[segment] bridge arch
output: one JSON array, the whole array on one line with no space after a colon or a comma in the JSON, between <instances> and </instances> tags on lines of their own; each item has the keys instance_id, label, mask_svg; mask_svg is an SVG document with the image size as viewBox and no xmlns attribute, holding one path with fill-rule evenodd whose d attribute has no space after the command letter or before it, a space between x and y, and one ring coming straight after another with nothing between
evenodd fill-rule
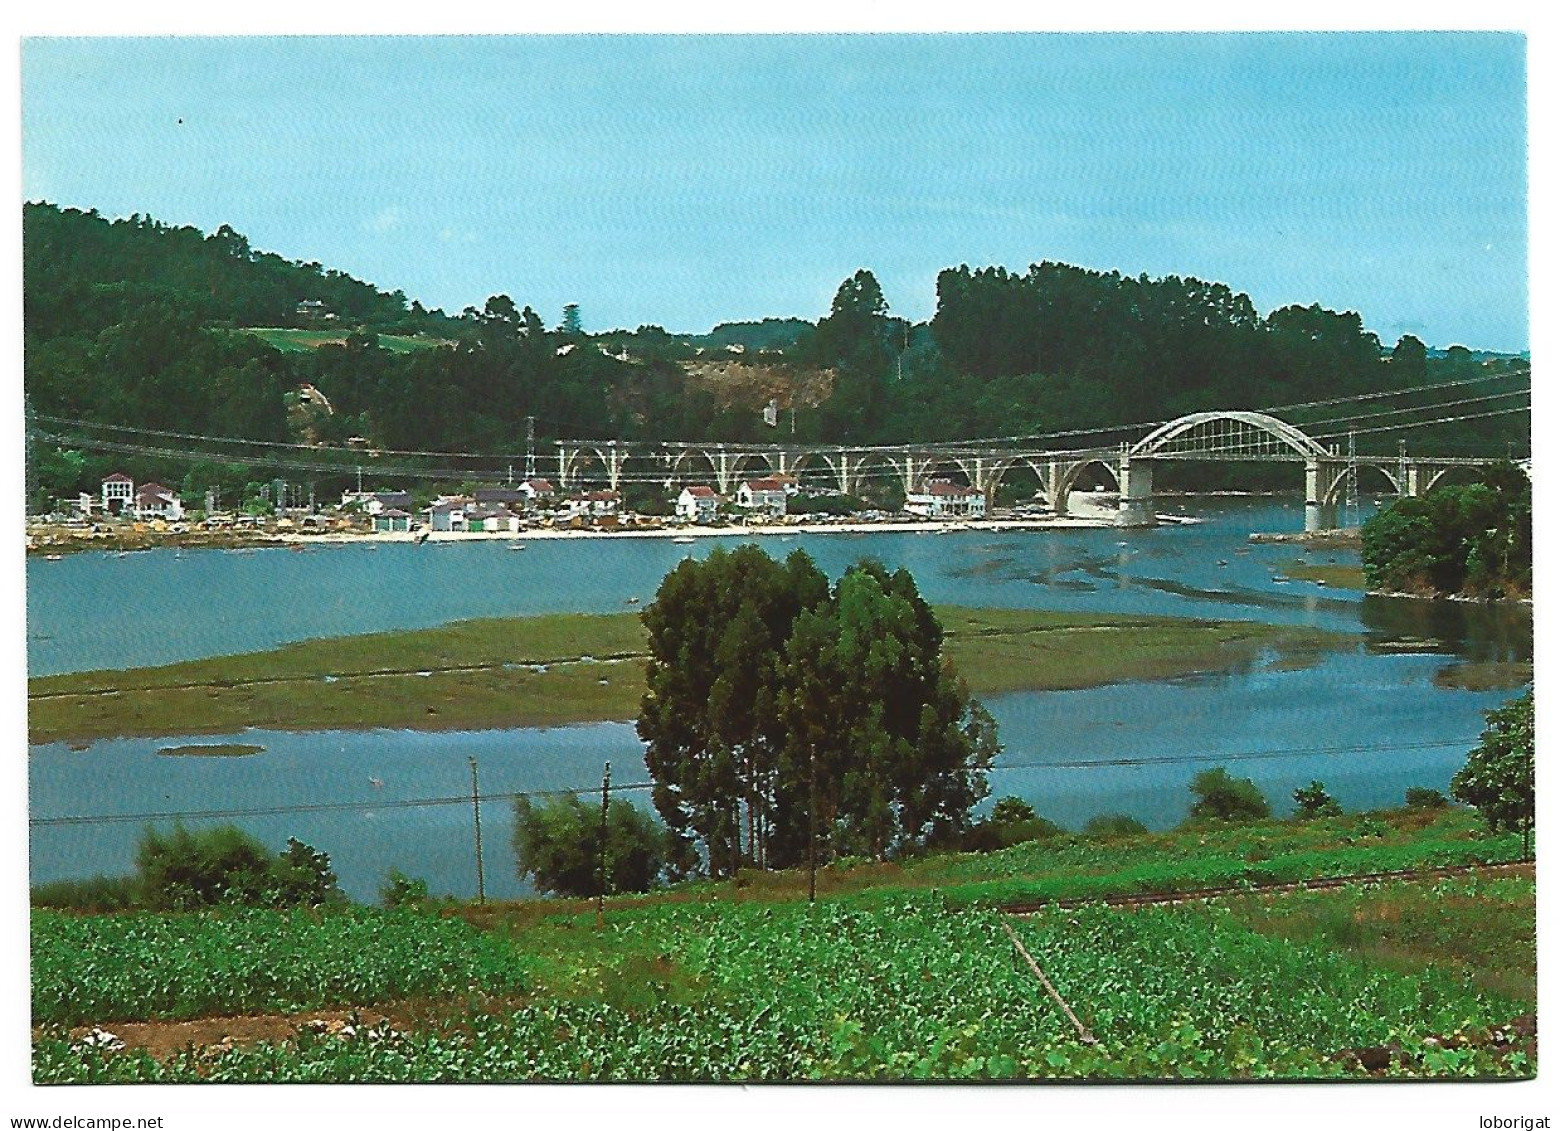
<instances>
[{"instance_id":1,"label":"bridge arch","mask_svg":"<svg viewBox=\"0 0 1560 1131\"><path fill-rule=\"evenodd\" d=\"M1213 411L1188 414L1162 425L1131 447L1126 454L1128 458L1149 458L1176 453L1178 444L1191 443L1194 432L1198 440L1206 439L1211 433L1220 450L1237 457L1242 454L1260 455L1272 454L1272 449L1285 448L1309 460L1327 458L1331 454L1319 443L1292 425L1268 414L1248 411ZM1266 445L1260 438L1263 434L1271 439Z\"/></svg>"},{"instance_id":2,"label":"bridge arch","mask_svg":"<svg viewBox=\"0 0 1560 1131\"><path fill-rule=\"evenodd\" d=\"M1016 456L997 463L988 474L987 488L989 496L994 500L1006 476L1018 468L1027 468L1034 475L1037 485L1036 496L1044 501L1047 506L1054 506L1054 501L1049 496L1047 478L1049 467L1044 463L1025 456Z\"/></svg>"},{"instance_id":3,"label":"bridge arch","mask_svg":"<svg viewBox=\"0 0 1560 1131\"><path fill-rule=\"evenodd\" d=\"M1068 465L1063 471L1058 481L1057 498L1052 501L1053 510L1059 514L1067 513L1068 499L1071 492L1086 470L1093 468L1102 469L1119 493L1121 476L1119 466L1105 458L1095 457L1079 460Z\"/></svg>"},{"instance_id":4,"label":"bridge arch","mask_svg":"<svg viewBox=\"0 0 1560 1131\"><path fill-rule=\"evenodd\" d=\"M1349 470L1345 466L1331 478L1320 501L1325 505L1332 505L1338 503L1345 489ZM1357 465L1361 472L1372 470L1379 472L1390 484L1394 492L1400 496L1404 494L1404 485L1396 475L1380 464L1361 462Z\"/></svg>"},{"instance_id":5,"label":"bridge arch","mask_svg":"<svg viewBox=\"0 0 1560 1131\"><path fill-rule=\"evenodd\" d=\"M1448 475L1462 474L1469 482L1476 482L1484 469L1476 466L1454 464L1438 468L1421 487L1421 491L1427 493L1442 483Z\"/></svg>"},{"instance_id":6,"label":"bridge arch","mask_svg":"<svg viewBox=\"0 0 1560 1131\"><path fill-rule=\"evenodd\" d=\"M690 479L699 482L716 483L719 478L719 469L713 454L703 449L690 447L680 450L671 461L670 476L673 480Z\"/></svg>"},{"instance_id":7,"label":"bridge arch","mask_svg":"<svg viewBox=\"0 0 1560 1131\"><path fill-rule=\"evenodd\" d=\"M753 471L755 465L761 465L767 474L775 474L778 470L776 459L777 453L760 450L758 451L746 451L733 457L730 467L732 482L738 484L747 479L754 478Z\"/></svg>"}]
</instances>

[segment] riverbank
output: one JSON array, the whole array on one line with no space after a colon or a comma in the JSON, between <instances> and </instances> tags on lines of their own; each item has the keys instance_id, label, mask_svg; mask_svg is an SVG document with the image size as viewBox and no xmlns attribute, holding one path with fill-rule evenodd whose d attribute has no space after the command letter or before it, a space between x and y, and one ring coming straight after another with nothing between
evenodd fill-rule
<instances>
[{"instance_id":1,"label":"riverbank","mask_svg":"<svg viewBox=\"0 0 1560 1131\"><path fill-rule=\"evenodd\" d=\"M360 729L490 729L632 719L643 695L644 633L636 613L476 619L435 628L313 640L261 652L144 668L38 677L29 681L29 741L82 743L107 737L230 734L248 727L287 730ZM1291 667L1353 642L1347 634L1245 622L942 606L936 610L946 630L946 654L978 695L1030 690L1071 690L1127 681L1168 679L1199 672L1242 670L1266 661Z\"/></svg>"}]
</instances>

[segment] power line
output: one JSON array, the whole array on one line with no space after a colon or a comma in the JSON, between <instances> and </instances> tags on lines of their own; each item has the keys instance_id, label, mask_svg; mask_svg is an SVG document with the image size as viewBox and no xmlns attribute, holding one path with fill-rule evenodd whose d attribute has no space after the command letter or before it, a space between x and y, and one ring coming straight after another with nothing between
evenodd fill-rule
<instances>
[{"instance_id":1,"label":"power line","mask_svg":"<svg viewBox=\"0 0 1560 1131\"><path fill-rule=\"evenodd\" d=\"M1455 740L1408 743L1371 743L1346 746L1285 748L1261 751L1152 756L1007 762L988 768L993 773L1033 769L1080 769L1248 761L1320 756L1467 748L1468 741ZM141 813L31 817L28 824L35 827L50 827L177 820L228 819L242 817L409 809L472 804L472 793L451 796L377 801L364 801ZM570 795L595 795L600 785L575 788L502 792L481 795L479 800L501 802L524 798ZM611 793L642 791L655 788L653 781L612 784Z\"/></svg>"}]
</instances>

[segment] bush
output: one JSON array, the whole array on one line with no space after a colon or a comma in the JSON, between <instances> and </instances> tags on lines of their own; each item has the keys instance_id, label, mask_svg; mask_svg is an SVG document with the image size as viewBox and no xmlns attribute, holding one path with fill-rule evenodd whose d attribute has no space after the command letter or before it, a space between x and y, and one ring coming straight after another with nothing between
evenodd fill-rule
<instances>
[{"instance_id":1,"label":"bush","mask_svg":"<svg viewBox=\"0 0 1560 1131\"><path fill-rule=\"evenodd\" d=\"M385 882L379 889L379 895L382 906L391 909L423 906L429 901L429 890L427 882L420 878L409 877L393 866L387 874Z\"/></svg>"},{"instance_id":2,"label":"bush","mask_svg":"<svg viewBox=\"0 0 1560 1131\"><path fill-rule=\"evenodd\" d=\"M1531 690L1497 710L1486 713L1487 725L1479 744L1470 754L1465 765L1452 779L1451 791L1454 798L1477 809L1492 832L1519 831L1523 834L1525 851L1532 833L1535 815L1534 742L1535 727L1533 694Z\"/></svg>"},{"instance_id":3,"label":"bush","mask_svg":"<svg viewBox=\"0 0 1560 1131\"><path fill-rule=\"evenodd\" d=\"M1435 789L1422 787L1410 787L1405 794L1405 802L1408 807L1414 809L1437 809L1447 807L1450 803L1448 798L1440 791Z\"/></svg>"},{"instance_id":4,"label":"bush","mask_svg":"<svg viewBox=\"0 0 1560 1131\"><path fill-rule=\"evenodd\" d=\"M1145 825L1137 819L1127 814L1099 814L1089 820L1085 827L1085 834L1093 838L1112 839L1141 835L1148 831Z\"/></svg>"},{"instance_id":5,"label":"bush","mask_svg":"<svg viewBox=\"0 0 1560 1131\"><path fill-rule=\"evenodd\" d=\"M133 876L106 876L98 875L86 879L54 881L33 886L30 892L30 902L33 907L99 913L123 910L136 906L139 901L138 880Z\"/></svg>"},{"instance_id":6,"label":"bush","mask_svg":"<svg viewBox=\"0 0 1560 1131\"><path fill-rule=\"evenodd\" d=\"M563 895L586 896L597 894L600 884L601 813L598 806L586 806L574 794L562 794L536 804L524 796L516 799L513 839L518 875L531 879L539 890ZM610 802L607 817L607 891L612 892L643 892L663 881L685 878L698 864L690 845L625 799Z\"/></svg>"},{"instance_id":7,"label":"bush","mask_svg":"<svg viewBox=\"0 0 1560 1131\"><path fill-rule=\"evenodd\" d=\"M1028 842L1050 839L1066 835L1064 829L1043 817L1035 816L1030 818L1003 822L991 818L974 824L964 836L962 846L965 851L978 852L991 852Z\"/></svg>"},{"instance_id":8,"label":"bush","mask_svg":"<svg viewBox=\"0 0 1560 1131\"><path fill-rule=\"evenodd\" d=\"M1326 792L1324 783L1314 779L1308 786L1294 791L1293 796L1301 816L1307 818L1333 817L1342 815L1343 810L1340 804Z\"/></svg>"},{"instance_id":9,"label":"bush","mask_svg":"<svg viewBox=\"0 0 1560 1131\"><path fill-rule=\"evenodd\" d=\"M291 837L285 852L274 856L261 842L231 824L193 833L178 823L168 835L148 827L137 848L136 861L141 900L145 906L159 910L185 910L221 904L260 906L315 905L341 897L326 855Z\"/></svg>"},{"instance_id":10,"label":"bush","mask_svg":"<svg viewBox=\"0 0 1560 1131\"><path fill-rule=\"evenodd\" d=\"M1010 824L1037 819L1036 810L1026 801L1015 796L1007 796L1000 799L994 804L989 820L997 824Z\"/></svg>"},{"instance_id":11,"label":"bush","mask_svg":"<svg viewBox=\"0 0 1560 1131\"><path fill-rule=\"evenodd\" d=\"M1231 777L1223 767L1216 767L1197 774L1189 788L1196 799L1190 809L1189 819L1194 822L1213 820L1234 822L1265 819L1271 815L1269 804L1252 779Z\"/></svg>"}]
</instances>

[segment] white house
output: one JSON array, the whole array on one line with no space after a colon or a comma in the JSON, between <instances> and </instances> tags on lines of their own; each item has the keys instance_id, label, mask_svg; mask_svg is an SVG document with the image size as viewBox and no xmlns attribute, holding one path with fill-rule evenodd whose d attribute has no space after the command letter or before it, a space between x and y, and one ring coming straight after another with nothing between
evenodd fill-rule
<instances>
[{"instance_id":1,"label":"white house","mask_svg":"<svg viewBox=\"0 0 1560 1131\"><path fill-rule=\"evenodd\" d=\"M713 489L704 485L693 485L684 488L677 499L675 506L675 513L677 517L697 522L709 522L715 518L720 498Z\"/></svg>"},{"instance_id":2,"label":"white house","mask_svg":"<svg viewBox=\"0 0 1560 1131\"><path fill-rule=\"evenodd\" d=\"M508 508L499 504L483 504L479 503L467 510L465 515L466 529L493 532L517 533L522 527L522 519Z\"/></svg>"},{"instance_id":3,"label":"white house","mask_svg":"<svg viewBox=\"0 0 1560 1131\"><path fill-rule=\"evenodd\" d=\"M409 530L411 516L408 512L393 508L381 511L373 517L373 527L376 532L404 532Z\"/></svg>"},{"instance_id":4,"label":"white house","mask_svg":"<svg viewBox=\"0 0 1560 1131\"><path fill-rule=\"evenodd\" d=\"M743 509L779 516L786 514L788 493L785 482L777 476L743 481L736 494L736 504Z\"/></svg>"},{"instance_id":5,"label":"white house","mask_svg":"<svg viewBox=\"0 0 1560 1131\"><path fill-rule=\"evenodd\" d=\"M424 512L428 517L429 530L440 532L463 531L467 530L467 512L473 503L471 499L459 497L440 499Z\"/></svg>"},{"instance_id":6,"label":"white house","mask_svg":"<svg viewBox=\"0 0 1560 1131\"><path fill-rule=\"evenodd\" d=\"M550 481L544 478L534 478L523 481L517 489L524 494L526 502L533 506L543 506L551 502L556 493Z\"/></svg>"},{"instance_id":7,"label":"white house","mask_svg":"<svg viewBox=\"0 0 1560 1131\"><path fill-rule=\"evenodd\" d=\"M921 491L907 495L904 508L907 513L933 518L954 517L982 518L986 513L986 497L984 491L943 480L933 480L925 485Z\"/></svg>"},{"instance_id":8,"label":"white house","mask_svg":"<svg viewBox=\"0 0 1560 1131\"><path fill-rule=\"evenodd\" d=\"M135 491L133 481L130 477L116 472L103 480L101 485L102 501L102 508L105 513L117 515L133 509Z\"/></svg>"},{"instance_id":9,"label":"white house","mask_svg":"<svg viewBox=\"0 0 1560 1131\"><path fill-rule=\"evenodd\" d=\"M371 515L377 515L388 509L404 509L413 506L413 500L409 492L399 491L374 493L364 505L364 510Z\"/></svg>"},{"instance_id":10,"label":"white house","mask_svg":"<svg viewBox=\"0 0 1560 1131\"><path fill-rule=\"evenodd\" d=\"M183 516L182 503L177 494L157 483L142 484L135 494L134 514L140 519L159 518L171 521L180 521Z\"/></svg>"}]
</instances>

